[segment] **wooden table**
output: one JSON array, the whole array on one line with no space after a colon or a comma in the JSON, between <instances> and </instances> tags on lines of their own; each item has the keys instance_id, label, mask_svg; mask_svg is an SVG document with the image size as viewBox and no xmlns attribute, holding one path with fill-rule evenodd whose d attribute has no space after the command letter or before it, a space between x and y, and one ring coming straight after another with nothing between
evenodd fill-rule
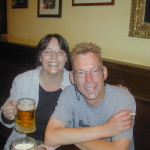
<instances>
[{"instance_id":1,"label":"wooden table","mask_svg":"<svg viewBox=\"0 0 150 150\"><path fill-rule=\"evenodd\" d=\"M55 150L81 150L74 145L63 145L65 146L61 146Z\"/></svg>"}]
</instances>

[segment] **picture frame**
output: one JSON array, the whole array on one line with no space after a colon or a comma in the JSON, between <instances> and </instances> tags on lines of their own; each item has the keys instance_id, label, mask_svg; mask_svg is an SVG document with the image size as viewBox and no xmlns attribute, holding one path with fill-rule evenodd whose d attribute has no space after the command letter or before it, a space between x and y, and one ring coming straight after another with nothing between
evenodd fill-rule
<instances>
[{"instance_id":1,"label":"picture frame","mask_svg":"<svg viewBox=\"0 0 150 150\"><path fill-rule=\"evenodd\" d=\"M114 5L115 4L115 0L72 0L72 6L92 6L105 5Z\"/></svg>"},{"instance_id":2,"label":"picture frame","mask_svg":"<svg viewBox=\"0 0 150 150\"><path fill-rule=\"evenodd\" d=\"M150 39L150 19L149 15L150 11L150 1L146 0L132 0L131 8L130 21L129 32L129 36L134 37L145 38Z\"/></svg>"},{"instance_id":3,"label":"picture frame","mask_svg":"<svg viewBox=\"0 0 150 150\"><path fill-rule=\"evenodd\" d=\"M28 8L28 0L12 0L11 3L12 8Z\"/></svg>"},{"instance_id":4,"label":"picture frame","mask_svg":"<svg viewBox=\"0 0 150 150\"><path fill-rule=\"evenodd\" d=\"M57 18L61 18L62 12L62 0L38 0L38 9L37 16L40 17L50 17Z\"/></svg>"}]
</instances>

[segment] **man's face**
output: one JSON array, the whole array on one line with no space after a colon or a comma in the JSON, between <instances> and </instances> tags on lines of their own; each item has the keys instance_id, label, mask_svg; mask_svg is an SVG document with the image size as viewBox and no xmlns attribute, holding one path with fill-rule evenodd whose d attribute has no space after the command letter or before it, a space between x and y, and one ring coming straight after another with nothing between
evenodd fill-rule
<instances>
[{"instance_id":1,"label":"man's face","mask_svg":"<svg viewBox=\"0 0 150 150\"><path fill-rule=\"evenodd\" d=\"M70 77L73 84L76 84L77 88L84 97L88 104L92 106L96 106L100 104L100 103L103 99L105 94L105 89L104 80L106 79L107 75L107 71L106 67L102 67L102 66L100 63L99 57L96 54L92 53L88 53L86 54L78 55L73 58L73 72L71 72Z\"/></svg>"}]
</instances>

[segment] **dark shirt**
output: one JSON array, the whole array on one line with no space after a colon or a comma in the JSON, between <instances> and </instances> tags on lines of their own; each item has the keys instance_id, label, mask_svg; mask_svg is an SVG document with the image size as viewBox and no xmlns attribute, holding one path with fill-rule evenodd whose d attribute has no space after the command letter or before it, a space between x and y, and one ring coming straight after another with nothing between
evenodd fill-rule
<instances>
[{"instance_id":1,"label":"dark shirt","mask_svg":"<svg viewBox=\"0 0 150 150\"><path fill-rule=\"evenodd\" d=\"M28 134L27 135L36 139L37 140L42 140L43 142L44 138L44 135L46 127L47 124L51 116L54 111L55 107L57 104L57 102L61 92L62 92L62 89L60 89L56 91L52 92L48 92L44 90L40 85L39 88L39 100L36 111L36 131L32 133Z\"/></svg>"}]
</instances>

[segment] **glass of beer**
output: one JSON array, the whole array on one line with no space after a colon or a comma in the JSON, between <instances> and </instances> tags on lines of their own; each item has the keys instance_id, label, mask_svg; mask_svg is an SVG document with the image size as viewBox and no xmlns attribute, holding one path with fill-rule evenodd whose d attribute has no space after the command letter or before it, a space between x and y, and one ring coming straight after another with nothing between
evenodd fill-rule
<instances>
[{"instance_id":1,"label":"glass of beer","mask_svg":"<svg viewBox=\"0 0 150 150\"><path fill-rule=\"evenodd\" d=\"M11 150L37 150L37 147L36 142L33 138L29 137L21 137L16 139L12 142L11 146Z\"/></svg>"},{"instance_id":2,"label":"glass of beer","mask_svg":"<svg viewBox=\"0 0 150 150\"><path fill-rule=\"evenodd\" d=\"M35 100L28 98L21 98L23 99L19 99L17 103L17 110L16 119L15 121L16 123L15 127L16 131L17 131L21 133L31 133L35 131L36 130L35 117Z\"/></svg>"}]
</instances>

